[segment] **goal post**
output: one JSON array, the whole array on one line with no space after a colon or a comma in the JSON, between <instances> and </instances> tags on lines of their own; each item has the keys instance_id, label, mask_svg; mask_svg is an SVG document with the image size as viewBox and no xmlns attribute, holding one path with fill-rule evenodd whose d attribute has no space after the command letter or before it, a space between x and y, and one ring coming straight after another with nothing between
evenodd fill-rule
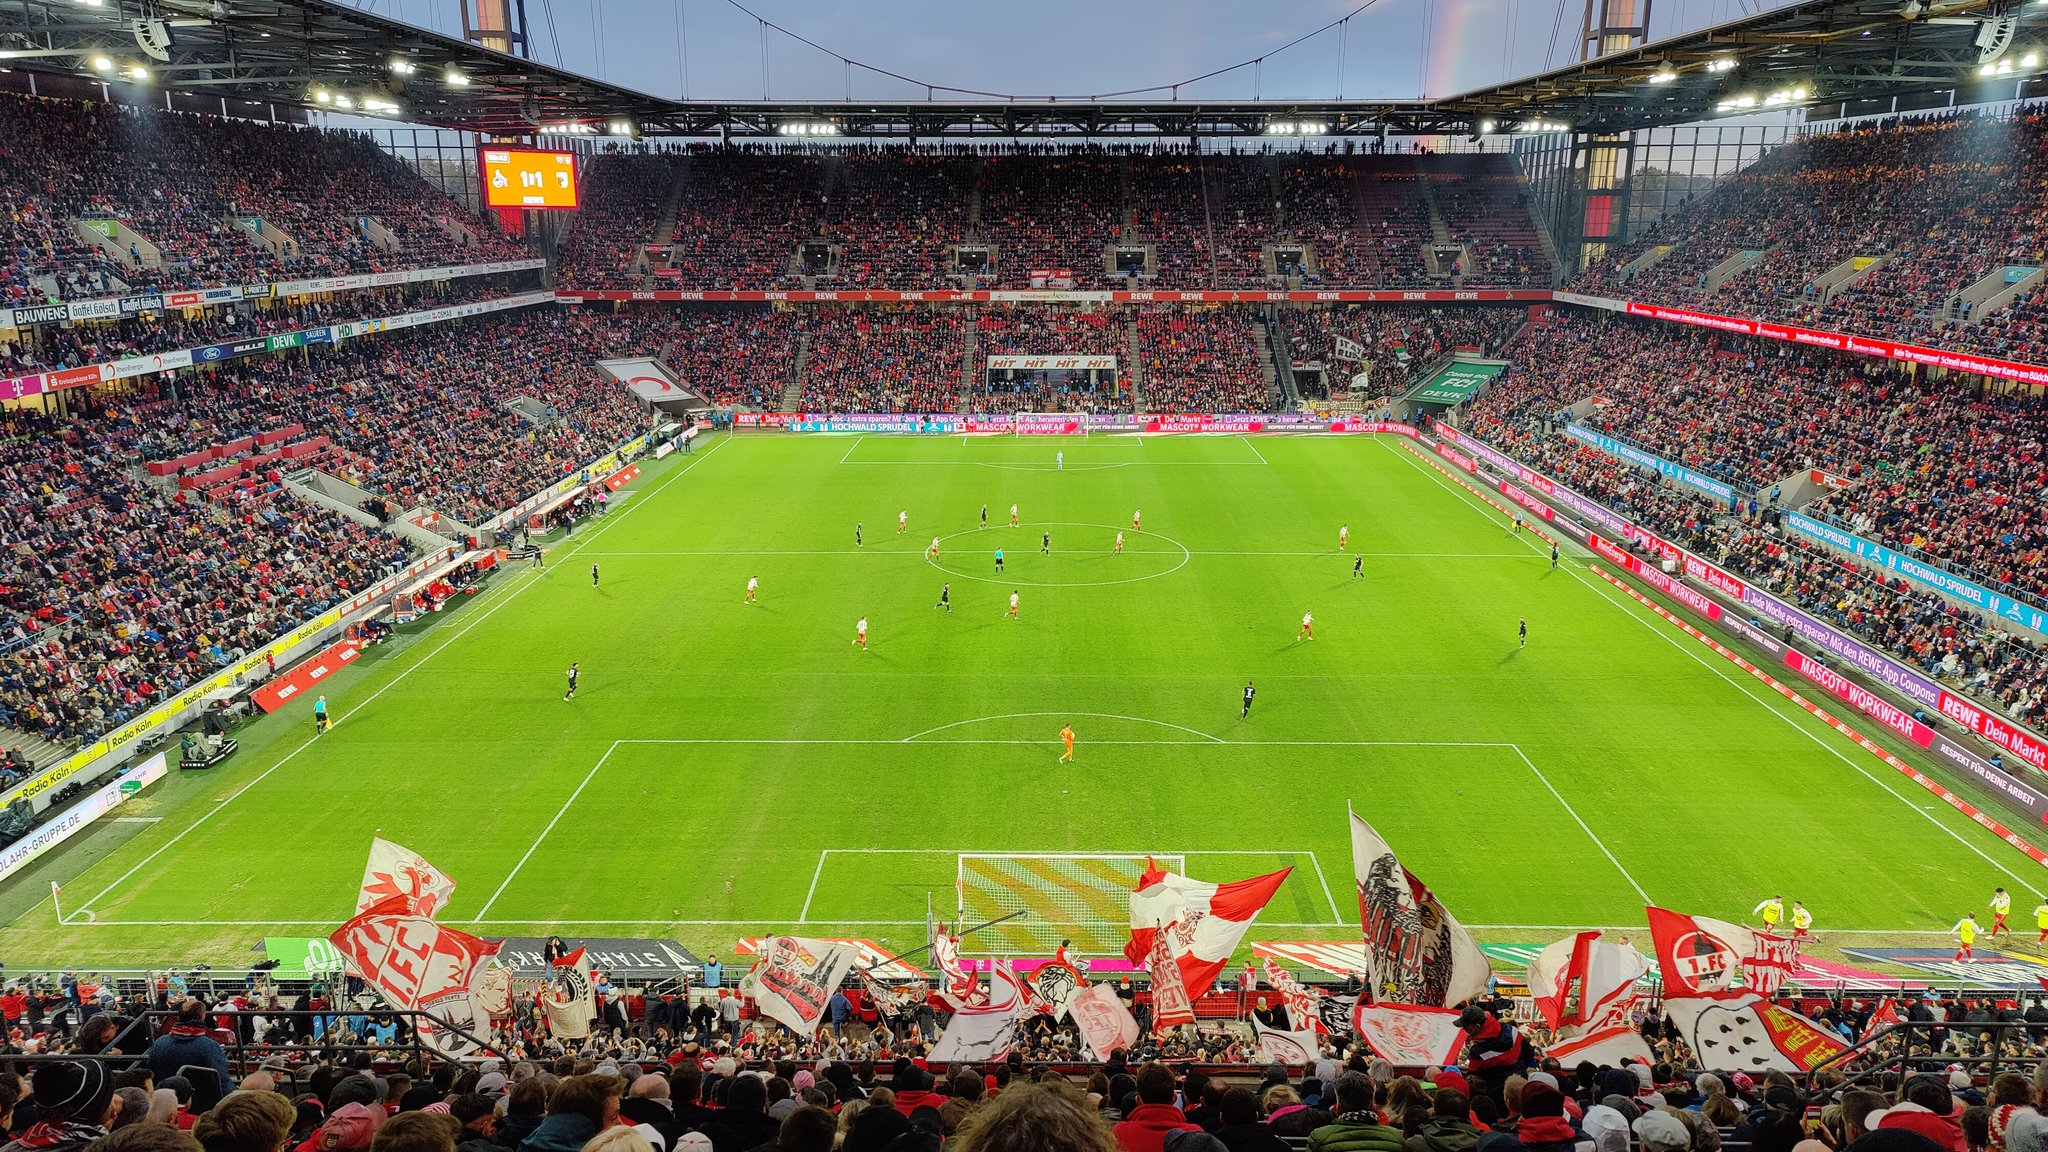
<instances>
[{"instance_id":1,"label":"goal post","mask_svg":"<svg viewBox=\"0 0 2048 1152\"><path fill-rule=\"evenodd\" d=\"M1024 915L976 934L966 946L974 952L1048 955L1066 938L1081 952L1098 954L1120 950L1129 932L1129 898L1146 868L1148 856L1074 853L959 853L957 859L958 918L963 925L972 925L1020 912ZM1162 870L1186 873L1182 854L1152 854L1149 861Z\"/></svg>"},{"instance_id":2,"label":"goal post","mask_svg":"<svg viewBox=\"0 0 2048 1152\"><path fill-rule=\"evenodd\" d=\"M1018 411L1012 413L1012 432L1016 435L1079 436L1086 437L1089 433L1090 416L1083 412L1040 412Z\"/></svg>"}]
</instances>

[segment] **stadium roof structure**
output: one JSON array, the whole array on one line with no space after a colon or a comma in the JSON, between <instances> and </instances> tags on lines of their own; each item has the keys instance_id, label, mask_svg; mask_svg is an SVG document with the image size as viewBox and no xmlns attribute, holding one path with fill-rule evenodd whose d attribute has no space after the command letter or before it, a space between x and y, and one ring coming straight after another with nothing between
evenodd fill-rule
<instances>
[{"instance_id":1,"label":"stadium roof structure","mask_svg":"<svg viewBox=\"0 0 2048 1152\"><path fill-rule=\"evenodd\" d=\"M2010 0L1806 0L1602 58L1438 100L1319 101L1108 100L682 101L653 95L496 51L330 0L11 0L0 6L0 64L164 91L194 97L381 115L395 121L510 136L606 130L623 121L641 135L759 139L806 135L855 137L1082 138L1290 135L1464 134L1479 131L1622 131L1774 109L1807 108L1816 119L2011 99L2037 89L2048 49L2048 5Z\"/></svg>"}]
</instances>

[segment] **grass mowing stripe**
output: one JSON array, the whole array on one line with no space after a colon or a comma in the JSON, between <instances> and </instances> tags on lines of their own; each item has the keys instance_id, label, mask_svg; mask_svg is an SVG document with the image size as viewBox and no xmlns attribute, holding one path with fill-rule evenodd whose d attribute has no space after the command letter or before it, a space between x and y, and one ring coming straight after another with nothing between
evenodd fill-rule
<instances>
[{"instance_id":1,"label":"grass mowing stripe","mask_svg":"<svg viewBox=\"0 0 2048 1152\"><path fill-rule=\"evenodd\" d=\"M86 911L183 838L311 746L318 738L318 733L306 739L253 779L208 808L189 824L73 912L73 916ZM331 727L336 727L375 701L436 655L445 650L522 593L539 582L543 570L529 569L527 580L514 588L495 604L446 638L346 712L335 718ZM606 518L606 522L575 546L580 548L595 540L613 525L646 504L643 499ZM722 440L668 477L647 495L658 493L730 441Z\"/></svg>"},{"instance_id":2,"label":"grass mowing stripe","mask_svg":"<svg viewBox=\"0 0 2048 1152\"><path fill-rule=\"evenodd\" d=\"M1793 717L1786 714L1710 661L1666 633L1628 602L1610 595L1601 585L1589 580L1574 567L1566 567L1574 579L1600 596L1660 639L1709 671L1795 730L1936 826L1970 851L2019 884L2024 891L2039 886L1988 854L1953 828L1894 789L1885 781ZM1388 445L1388 450L1410 462L1415 469L1461 496L1461 502L1477 511L1479 507L1456 486L1435 475L1407 454ZM1540 546L1530 544L1540 553Z\"/></svg>"}]
</instances>

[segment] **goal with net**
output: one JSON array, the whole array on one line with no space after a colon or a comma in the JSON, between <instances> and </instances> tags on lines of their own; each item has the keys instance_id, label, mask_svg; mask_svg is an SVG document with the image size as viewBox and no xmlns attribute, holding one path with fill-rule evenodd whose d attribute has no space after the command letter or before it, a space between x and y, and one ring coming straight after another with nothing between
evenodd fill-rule
<instances>
[{"instance_id":1,"label":"goal with net","mask_svg":"<svg viewBox=\"0 0 2048 1152\"><path fill-rule=\"evenodd\" d=\"M1020 412L1012 413L1012 428L1015 435L1071 435L1086 436L1089 432L1089 419L1087 414L1079 412Z\"/></svg>"},{"instance_id":2,"label":"goal with net","mask_svg":"<svg viewBox=\"0 0 2048 1152\"><path fill-rule=\"evenodd\" d=\"M1148 857L1140 855L960 853L957 858L958 916L968 926L1022 912L1017 918L975 934L969 946L974 952L1048 955L1064 939L1071 939L1079 952L1097 954L1120 951L1129 931L1129 900L1146 868ZM1185 873L1184 857L1176 854L1155 854L1148 858L1159 869Z\"/></svg>"}]
</instances>

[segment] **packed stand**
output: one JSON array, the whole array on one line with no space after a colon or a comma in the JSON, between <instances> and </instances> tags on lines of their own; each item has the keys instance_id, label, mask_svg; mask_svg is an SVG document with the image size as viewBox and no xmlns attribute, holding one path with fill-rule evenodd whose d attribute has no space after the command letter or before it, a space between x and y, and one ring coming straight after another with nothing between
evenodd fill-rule
<instances>
[{"instance_id":1,"label":"packed stand","mask_svg":"<svg viewBox=\"0 0 2048 1152\"><path fill-rule=\"evenodd\" d=\"M576 212L566 249L558 260L557 275L561 286L569 288L629 288L641 286L647 262L647 245L655 241L659 219L676 187L676 162L666 154L616 153L596 156L582 171L581 208Z\"/></svg>"},{"instance_id":2,"label":"packed stand","mask_svg":"<svg viewBox=\"0 0 2048 1152\"><path fill-rule=\"evenodd\" d=\"M1127 412L1133 408L1129 379L1130 331L1128 316L1120 312L1076 310L1043 305L1017 304L983 310L976 315L976 363L972 365L978 394L972 407L980 411ZM1118 367L1105 382L1087 373L994 373L985 368L987 357L1003 355L1056 356L1091 355L1115 357Z\"/></svg>"},{"instance_id":3,"label":"packed stand","mask_svg":"<svg viewBox=\"0 0 2048 1152\"><path fill-rule=\"evenodd\" d=\"M2048 177L2048 118L2034 110L2012 119L1958 113L1864 124L1783 144L1617 251L1573 283L1578 290L1677 304L2026 360L2048 358L2037 324L2044 297L2040 287L2025 293L2009 314L1994 313L1979 323L1943 319L1950 297L2009 265L2040 267L2048 260L2048 208L2033 191ZM1831 300L1818 280L1844 262L1858 257L1882 260L1854 283L1836 289ZM1742 251L1766 253L1709 292L1705 274L1718 263ZM1675 246L1668 257L1626 278L1622 268L1658 245Z\"/></svg>"},{"instance_id":4,"label":"packed stand","mask_svg":"<svg viewBox=\"0 0 2048 1152\"><path fill-rule=\"evenodd\" d=\"M1797 468L1818 467L1857 482L1807 509L1842 516L1856 530L1954 567L1972 561L1993 563L1988 573L2039 595L2044 582L2042 513L2038 501L2016 497L2041 485L2042 402L1968 395L1890 375L1870 378L1843 364L1833 373L1790 357L1762 373L1744 355L1619 321L1534 327L1513 348L1518 365L1471 405L1469 427L1480 437L1923 670L1997 704L2007 715L2037 725L2048 723L2048 661L2039 645L1918 585L1846 563L1837 555L1776 530L1769 515L1735 517L1632 466L1557 434L1536 427L1589 395L1607 399L1596 422L1665 456L1702 465L1725 458L1766 487Z\"/></svg>"},{"instance_id":5,"label":"packed stand","mask_svg":"<svg viewBox=\"0 0 2048 1152\"><path fill-rule=\"evenodd\" d=\"M1750 489L1767 489L1798 469L1820 468L1854 483L1821 503L1816 511L1838 515L1860 532L1949 568L2018 587L2033 597L2048 596L2048 507L2038 497L2048 478L2048 397L1973 391L1955 381L1919 379L1869 360L1625 321L1561 316L1557 322L1530 328L1516 348L1515 388L1496 389L1493 402L1554 413L1589 397L1604 401L1589 421L1663 456Z\"/></svg>"},{"instance_id":6,"label":"packed stand","mask_svg":"<svg viewBox=\"0 0 2048 1152\"><path fill-rule=\"evenodd\" d=\"M1149 307L1138 310L1135 319L1143 368L1138 390L1140 402L1145 411L1167 413L1271 411L1275 404L1260 356L1259 318L1249 310L1227 307L1188 309Z\"/></svg>"},{"instance_id":7,"label":"packed stand","mask_svg":"<svg viewBox=\"0 0 2048 1152\"><path fill-rule=\"evenodd\" d=\"M1552 268L1530 215L1529 197L1519 181L1513 157L1502 154L1445 155L1430 165L1428 177L1441 214L1453 238L1465 242L1472 257L1471 265L1461 269L1465 286L1545 287L1551 283Z\"/></svg>"},{"instance_id":8,"label":"packed stand","mask_svg":"<svg viewBox=\"0 0 2048 1152\"><path fill-rule=\"evenodd\" d=\"M1278 316L1289 338L1291 359L1298 363L1321 363L1334 391L1336 381L1361 371L1367 374L1376 393L1392 395L1406 389L1411 375L1446 354L1466 348L1487 356L1498 353L1528 317L1522 306L1497 307L1422 305L1334 305L1282 310ZM1356 364L1339 360L1334 353L1334 336L1342 336L1361 346L1364 359Z\"/></svg>"},{"instance_id":9,"label":"packed stand","mask_svg":"<svg viewBox=\"0 0 2048 1152\"><path fill-rule=\"evenodd\" d=\"M873 153L845 152L826 162L830 185L825 204L825 234L841 244L835 288L927 289L948 283L948 246L961 240L967 232L967 209L973 177L972 161L962 157L927 155L905 149L886 149Z\"/></svg>"},{"instance_id":10,"label":"packed stand","mask_svg":"<svg viewBox=\"0 0 2048 1152\"><path fill-rule=\"evenodd\" d=\"M1274 220L1276 192L1266 156L1240 155L1203 157L1202 170L1211 201L1210 221L1216 269L1216 287L1221 289L1266 287L1270 278L1264 262L1264 248L1275 240Z\"/></svg>"},{"instance_id":11,"label":"packed stand","mask_svg":"<svg viewBox=\"0 0 2048 1152\"><path fill-rule=\"evenodd\" d=\"M493 224L473 217L392 156L357 134L9 95L0 98L0 193L11 207L0 258L0 298L19 301L53 294L74 298L117 293L123 282L135 289L183 288L526 257L530 253L498 235ZM119 222L159 250L160 264L150 265L141 247L131 244L124 259L78 239L72 219ZM279 252L230 218L261 217L296 245ZM396 247L388 246L363 225L371 217L383 225Z\"/></svg>"},{"instance_id":12,"label":"packed stand","mask_svg":"<svg viewBox=\"0 0 2048 1152\"><path fill-rule=\"evenodd\" d=\"M759 308L681 312L674 314L674 331L663 353L683 385L715 405L770 410L778 408L795 371L798 354L809 321L805 313Z\"/></svg>"},{"instance_id":13,"label":"packed stand","mask_svg":"<svg viewBox=\"0 0 2048 1152\"><path fill-rule=\"evenodd\" d=\"M996 248L998 288L1029 288L1033 272L1067 272L1079 288L1094 288L1106 285L1104 251L1117 237L1122 224L1121 165L1110 157L1088 153L1018 153L985 159L980 173L980 231Z\"/></svg>"},{"instance_id":14,"label":"packed stand","mask_svg":"<svg viewBox=\"0 0 2048 1152\"><path fill-rule=\"evenodd\" d=\"M1131 157L1129 163L1132 228L1122 239L1128 242L1144 241L1153 244L1156 283L1185 288L1208 288L1214 284L1213 254L1208 243L1208 222L1201 157L1188 155L1163 155L1155 157Z\"/></svg>"},{"instance_id":15,"label":"packed stand","mask_svg":"<svg viewBox=\"0 0 2048 1152\"><path fill-rule=\"evenodd\" d=\"M913 311L848 309L824 311L812 319L800 407L804 412L856 412L933 413L958 411L966 322L958 309Z\"/></svg>"},{"instance_id":16,"label":"packed stand","mask_svg":"<svg viewBox=\"0 0 2048 1152\"><path fill-rule=\"evenodd\" d=\"M734 147L691 151L682 163L683 190L669 264L680 274L675 278L687 287L718 290L759 290L796 285L794 265L800 242L818 235L822 210L821 160L808 154L758 152Z\"/></svg>"},{"instance_id":17,"label":"packed stand","mask_svg":"<svg viewBox=\"0 0 2048 1152\"><path fill-rule=\"evenodd\" d=\"M1410 161L1304 156L1290 158L1282 173L1284 225L1288 239L1314 245L1316 270L1310 281L1314 285L1347 288L1426 287L1428 279L1421 248L1431 239L1428 212Z\"/></svg>"},{"instance_id":18,"label":"packed stand","mask_svg":"<svg viewBox=\"0 0 2048 1152\"><path fill-rule=\"evenodd\" d=\"M59 742L92 739L168 698L184 687L404 566L409 554L403 542L329 511L279 497L275 472L254 480L222 503L203 502L132 476L123 466L144 432L178 402L147 386L103 404L85 400L79 417L62 423L29 411L10 413L0 467L16 497L0 511L0 601L25 622L35 638L0 659L0 722Z\"/></svg>"}]
</instances>

